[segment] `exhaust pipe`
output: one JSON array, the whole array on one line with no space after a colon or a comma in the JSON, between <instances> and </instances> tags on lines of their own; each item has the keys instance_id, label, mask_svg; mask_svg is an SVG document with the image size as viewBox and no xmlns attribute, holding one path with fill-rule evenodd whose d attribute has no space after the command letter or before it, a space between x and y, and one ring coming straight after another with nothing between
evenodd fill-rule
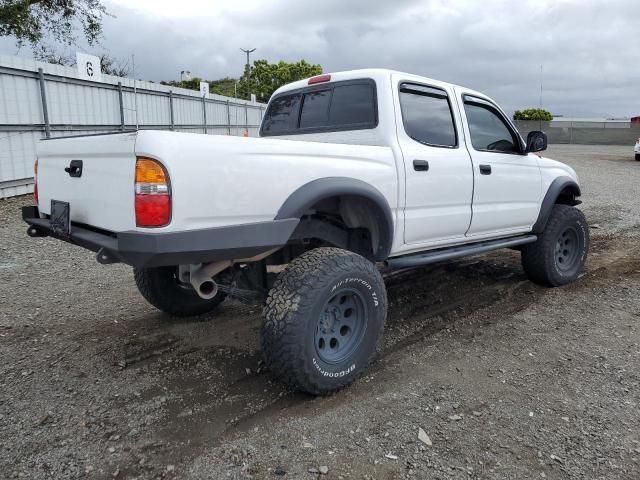
<instances>
[{"instance_id":1,"label":"exhaust pipe","mask_svg":"<svg viewBox=\"0 0 640 480\"><path fill-rule=\"evenodd\" d=\"M213 277L231 265L232 261L219 261L206 264L180 266L180 271L179 273L181 280L190 283L198 295L205 300L209 300L215 297L218 292L218 287Z\"/></svg>"},{"instance_id":2,"label":"exhaust pipe","mask_svg":"<svg viewBox=\"0 0 640 480\"><path fill-rule=\"evenodd\" d=\"M179 265L179 277L182 282L186 283L190 283L198 295L205 300L209 300L215 297L218 292L218 286L213 277L235 263L248 263L261 260L280 248L274 248L249 258L232 260L226 260L202 264L192 265Z\"/></svg>"}]
</instances>

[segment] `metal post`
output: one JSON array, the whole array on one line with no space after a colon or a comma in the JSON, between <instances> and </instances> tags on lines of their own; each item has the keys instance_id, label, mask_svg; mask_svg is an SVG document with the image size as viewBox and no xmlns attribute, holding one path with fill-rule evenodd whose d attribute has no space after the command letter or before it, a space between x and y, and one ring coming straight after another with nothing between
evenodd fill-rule
<instances>
[{"instance_id":1,"label":"metal post","mask_svg":"<svg viewBox=\"0 0 640 480\"><path fill-rule=\"evenodd\" d=\"M248 127L249 123L248 122L248 106L249 105L245 104L245 128L246 136L249 136L249 132Z\"/></svg>"},{"instance_id":2,"label":"metal post","mask_svg":"<svg viewBox=\"0 0 640 480\"><path fill-rule=\"evenodd\" d=\"M169 93L169 97L170 117L170 128L172 132L175 128L174 118L173 99L173 94L171 90Z\"/></svg>"},{"instance_id":3,"label":"metal post","mask_svg":"<svg viewBox=\"0 0 640 480\"><path fill-rule=\"evenodd\" d=\"M230 106L230 102L228 99L226 102L227 117L228 129L228 135L231 135L231 121Z\"/></svg>"},{"instance_id":4,"label":"metal post","mask_svg":"<svg viewBox=\"0 0 640 480\"><path fill-rule=\"evenodd\" d=\"M48 112L45 84L44 72L43 74L43 68L39 68L38 71L41 96L42 107L43 111L43 118L45 126L45 134L46 138L51 138L51 131Z\"/></svg>"},{"instance_id":5,"label":"metal post","mask_svg":"<svg viewBox=\"0 0 640 480\"><path fill-rule=\"evenodd\" d=\"M137 83L136 79L135 60L135 56L136 55L132 54L132 68L133 72L134 92L134 103L135 115L136 133L139 129L138 106L137 95Z\"/></svg>"},{"instance_id":6,"label":"metal post","mask_svg":"<svg viewBox=\"0 0 640 480\"><path fill-rule=\"evenodd\" d=\"M206 104L206 100L205 96L202 97L203 113L203 119L204 133L207 134L207 123Z\"/></svg>"},{"instance_id":7,"label":"metal post","mask_svg":"<svg viewBox=\"0 0 640 480\"><path fill-rule=\"evenodd\" d=\"M569 125L569 131L570 135L569 144L572 144L573 142L573 122L570 122Z\"/></svg>"},{"instance_id":8,"label":"metal post","mask_svg":"<svg viewBox=\"0 0 640 480\"><path fill-rule=\"evenodd\" d=\"M241 51L245 52L247 56L247 100L251 100L250 87L251 74L250 69L250 53L255 52L256 48L246 50L241 48Z\"/></svg>"},{"instance_id":9,"label":"metal post","mask_svg":"<svg viewBox=\"0 0 640 480\"><path fill-rule=\"evenodd\" d=\"M124 113L123 96L122 83L118 82L117 86L118 90L119 103L120 117L120 126L121 130L125 130L125 118Z\"/></svg>"}]
</instances>

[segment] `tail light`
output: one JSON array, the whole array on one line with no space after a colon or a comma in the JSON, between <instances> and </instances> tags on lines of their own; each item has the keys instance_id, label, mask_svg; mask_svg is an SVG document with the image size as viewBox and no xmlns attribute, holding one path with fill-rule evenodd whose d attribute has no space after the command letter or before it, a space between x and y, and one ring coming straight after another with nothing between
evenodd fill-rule
<instances>
[{"instance_id":1,"label":"tail light","mask_svg":"<svg viewBox=\"0 0 640 480\"><path fill-rule=\"evenodd\" d=\"M327 74L324 75L316 76L309 79L308 81L308 85L312 85L314 84L327 82L331 80L331 75Z\"/></svg>"},{"instance_id":2,"label":"tail light","mask_svg":"<svg viewBox=\"0 0 640 480\"><path fill-rule=\"evenodd\" d=\"M135 202L136 224L139 227L161 227L166 225L170 222L171 216L171 194L169 177L164 167L158 161L151 159L139 157L136 162L135 179Z\"/></svg>"},{"instance_id":3,"label":"tail light","mask_svg":"<svg viewBox=\"0 0 640 480\"><path fill-rule=\"evenodd\" d=\"M34 196L36 204L40 203L39 202L38 187L37 181L38 169L38 160L37 158L34 164Z\"/></svg>"}]
</instances>

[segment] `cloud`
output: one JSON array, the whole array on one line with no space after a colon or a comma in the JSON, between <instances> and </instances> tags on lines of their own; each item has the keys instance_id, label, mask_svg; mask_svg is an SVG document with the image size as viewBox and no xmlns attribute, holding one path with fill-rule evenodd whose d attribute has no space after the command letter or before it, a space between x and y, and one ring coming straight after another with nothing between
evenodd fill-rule
<instances>
[{"instance_id":1,"label":"cloud","mask_svg":"<svg viewBox=\"0 0 640 480\"><path fill-rule=\"evenodd\" d=\"M431 0L325 0L318 2L287 0L229 2L190 0L138 0L135 5L126 0L108 0L107 7L117 17L106 19L104 45L113 56L123 58L135 53L138 77L152 80L175 79L186 69L210 79L241 74L245 58L240 48L257 48L253 58L292 61L302 59L323 65L325 72L368 67L385 67L423 75L467 86L488 93L508 111L539 105L541 79L543 105L556 114L624 116L640 115L639 79L640 75L640 3L636 0L581 1L573 0L536 0L515 2L506 0ZM14 53L2 42L0 52Z\"/></svg>"}]
</instances>

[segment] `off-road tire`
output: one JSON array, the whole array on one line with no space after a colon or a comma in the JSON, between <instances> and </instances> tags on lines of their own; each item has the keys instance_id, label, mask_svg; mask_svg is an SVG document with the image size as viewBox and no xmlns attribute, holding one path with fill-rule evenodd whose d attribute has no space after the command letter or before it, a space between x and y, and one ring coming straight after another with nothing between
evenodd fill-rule
<instances>
[{"instance_id":1,"label":"off-road tire","mask_svg":"<svg viewBox=\"0 0 640 480\"><path fill-rule=\"evenodd\" d=\"M164 267L142 268L134 268L134 276L136 284L141 294L151 305L164 312L177 317L185 317L201 315L212 311L225 299L226 295L220 291L213 299L207 300L200 298L193 288L178 281L177 274L177 267L171 266Z\"/></svg>"},{"instance_id":2,"label":"off-road tire","mask_svg":"<svg viewBox=\"0 0 640 480\"><path fill-rule=\"evenodd\" d=\"M575 281L583 269L586 261L589 245L589 228L585 216L579 209L566 205L556 204L553 208L544 231L538 237L537 241L523 246L521 258L523 267L529 279L537 284L554 287L564 285Z\"/></svg>"},{"instance_id":3,"label":"off-road tire","mask_svg":"<svg viewBox=\"0 0 640 480\"><path fill-rule=\"evenodd\" d=\"M278 277L269 293L263 313L264 317L261 342L265 363L271 372L291 387L315 395L326 395L346 387L362 374L376 355L382 335L387 312L387 302L385 286L381 275L373 263L358 254L336 248L318 248L305 253L291 262ZM341 335L340 321L353 321L347 318L348 308L340 314L340 303L347 294L350 300L358 304L356 312L367 312L364 316L355 313L354 318L362 318L363 329L358 340L354 332L353 343L345 352L346 357L330 362L324 360L322 356L329 356L331 352L317 336L328 327L326 322L331 322L331 332L336 328L339 333L329 333L336 336ZM330 307L334 309L330 321L326 313ZM339 348L347 348L348 339Z\"/></svg>"}]
</instances>

